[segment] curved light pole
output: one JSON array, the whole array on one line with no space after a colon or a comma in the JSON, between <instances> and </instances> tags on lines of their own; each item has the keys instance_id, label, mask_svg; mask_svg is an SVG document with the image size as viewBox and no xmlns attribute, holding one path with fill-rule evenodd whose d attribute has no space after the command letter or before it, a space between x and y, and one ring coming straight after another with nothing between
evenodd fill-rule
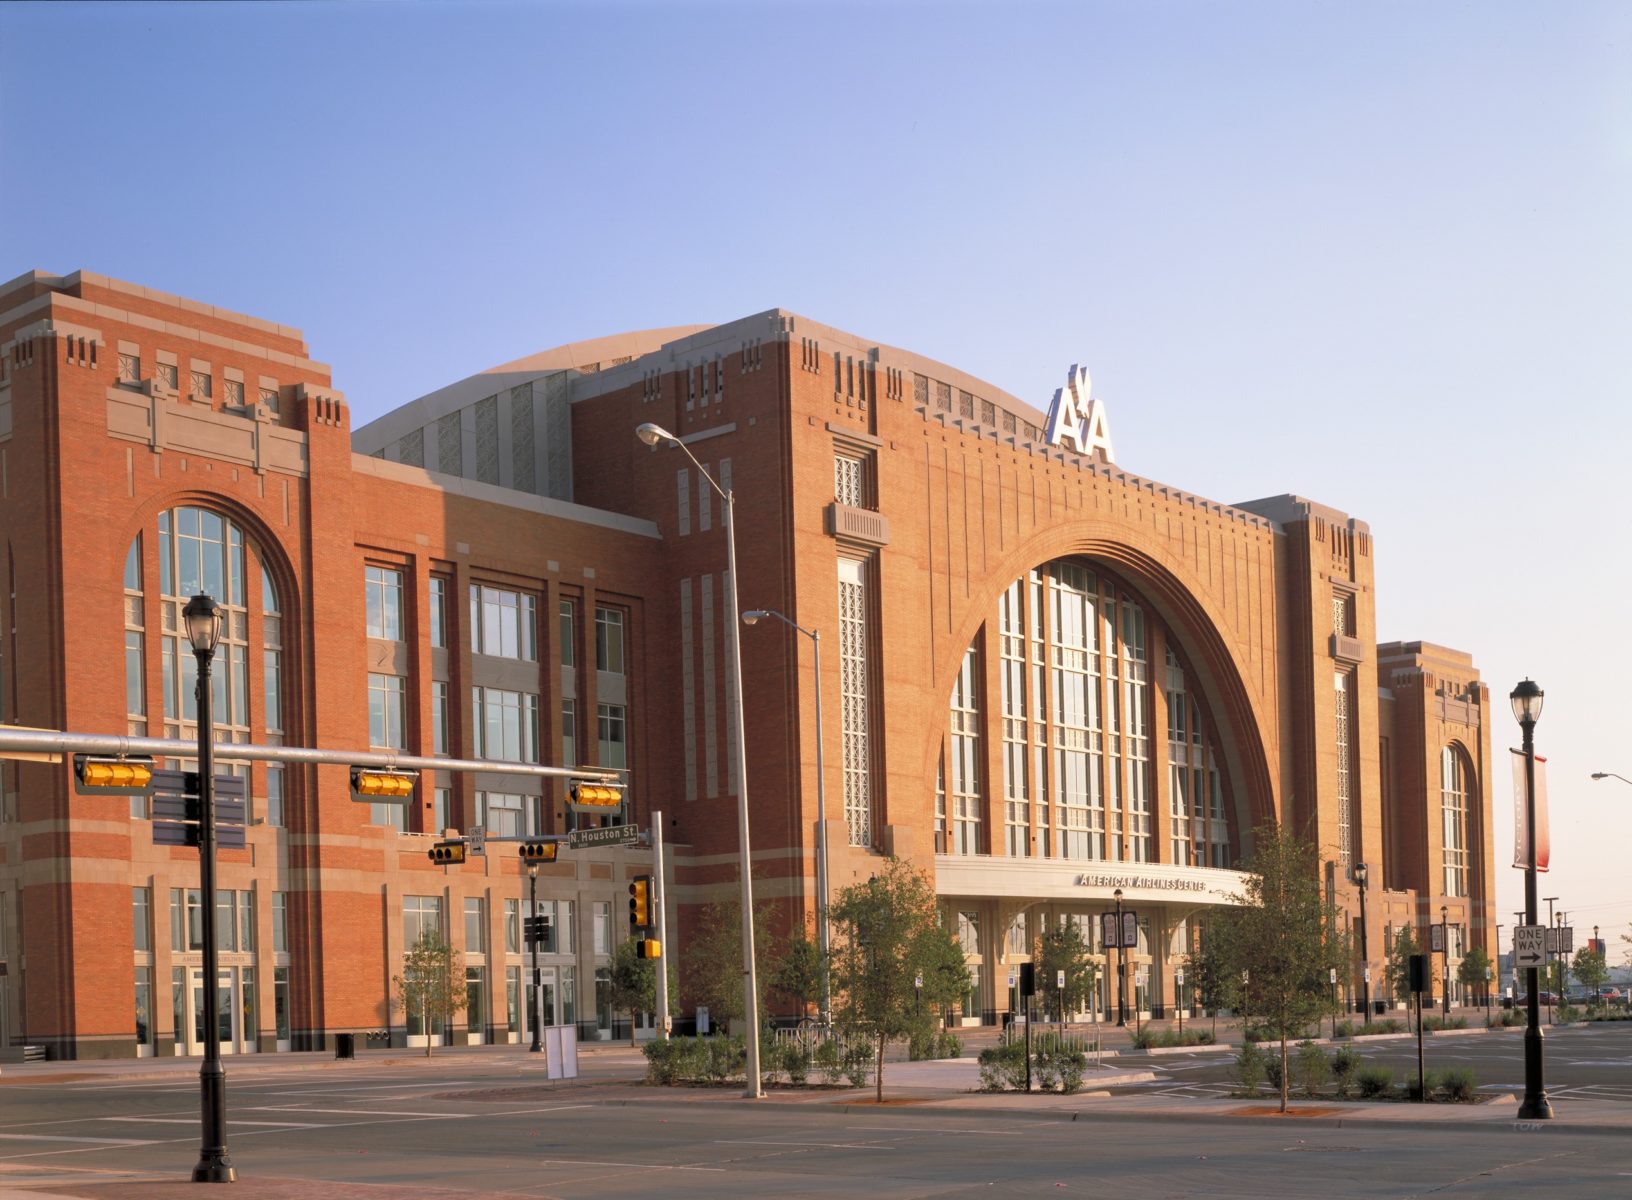
<instances>
[{"instance_id":1,"label":"curved light pole","mask_svg":"<svg viewBox=\"0 0 1632 1200\"><path fill-rule=\"evenodd\" d=\"M651 447L667 441L681 450L725 503L729 585L726 591L729 610L725 615L728 632L728 658L735 695L731 710L735 739L735 759L738 789L738 820L742 925L742 948L745 1000L746 1098L765 1098L760 1075L759 1022L753 922L753 910L742 676L738 622L739 605L733 492L724 489L678 437L653 422L639 424L635 432L640 441Z\"/></svg>"},{"instance_id":2,"label":"curved light pole","mask_svg":"<svg viewBox=\"0 0 1632 1200\"><path fill-rule=\"evenodd\" d=\"M742 613L742 621L751 627L764 617L774 617L797 632L811 639L814 657L815 726L818 816L816 841L817 863L817 928L821 967L822 988L820 1018L823 1028L831 1027L831 993L829 963L830 951L828 849L826 823L821 684L820 630L807 629L778 611L758 608Z\"/></svg>"},{"instance_id":3,"label":"curved light pole","mask_svg":"<svg viewBox=\"0 0 1632 1200\"><path fill-rule=\"evenodd\" d=\"M202 1132L201 1155L191 1174L193 1182L234 1182L235 1172L225 1140L225 1074L220 1055L219 1002L219 958L216 923L216 833L213 788L213 743L211 666L221 632L223 613L211 595L196 594L186 604L181 615L198 664L195 691L198 739L197 768L199 799L200 886L202 906L202 968L205 996L204 1059L200 1069Z\"/></svg>"},{"instance_id":4,"label":"curved light pole","mask_svg":"<svg viewBox=\"0 0 1632 1200\"><path fill-rule=\"evenodd\" d=\"M1527 850L1525 882L1525 923L1534 926L1537 922L1537 862L1534 729L1543 707L1544 691L1531 680L1525 679L1517 685L1510 695L1513 712L1522 729L1525 766ZM1540 1025L1539 979L1536 967L1528 967L1527 1021L1524 1042L1525 1094L1517 1115L1522 1119L1551 1119L1554 1114L1544 1088L1543 1034Z\"/></svg>"},{"instance_id":5,"label":"curved light pole","mask_svg":"<svg viewBox=\"0 0 1632 1200\"><path fill-rule=\"evenodd\" d=\"M1601 780L1607 778L1613 778L1632 786L1632 780L1617 773L1611 772L1595 772L1590 775L1592 780Z\"/></svg>"}]
</instances>

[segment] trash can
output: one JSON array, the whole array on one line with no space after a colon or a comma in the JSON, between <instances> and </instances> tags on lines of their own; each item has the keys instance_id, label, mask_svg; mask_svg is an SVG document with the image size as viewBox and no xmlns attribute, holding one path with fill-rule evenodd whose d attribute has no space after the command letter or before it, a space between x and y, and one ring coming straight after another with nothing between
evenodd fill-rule
<instances>
[{"instance_id":1,"label":"trash can","mask_svg":"<svg viewBox=\"0 0 1632 1200\"><path fill-rule=\"evenodd\" d=\"M355 1034L348 1032L336 1034L336 1059L356 1059Z\"/></svg>"}]
</instances>

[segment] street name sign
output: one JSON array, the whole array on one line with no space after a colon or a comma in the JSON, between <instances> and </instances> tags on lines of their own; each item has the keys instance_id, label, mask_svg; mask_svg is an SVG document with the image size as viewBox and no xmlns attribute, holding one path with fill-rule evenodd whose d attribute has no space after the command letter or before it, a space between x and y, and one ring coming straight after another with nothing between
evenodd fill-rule
<instances>
[{"instance_id":1,"label":"street name sign","mask_svg":"<svg viewBox=\"0 0 1632 1200\"><path fill-rule=\"evenodd\" d=\"M1541 966L1545 957L1547 927L1539 925L1525 925L1514 927L1514 959L1516 967L1528 968Z\"/></svg>"},{"instance_id":2,"label":"street name sign","mask_svg":"<svg viewBox=\"0 0 1632 1200\"><path fill-rule=\"evenodd\" d=\"M614 845L631 845L637 843L639 836L638 827L632 824L620 825L571 830L568 836L568 849L580 849L599 846Z\"/></svg>"}]
</instances>

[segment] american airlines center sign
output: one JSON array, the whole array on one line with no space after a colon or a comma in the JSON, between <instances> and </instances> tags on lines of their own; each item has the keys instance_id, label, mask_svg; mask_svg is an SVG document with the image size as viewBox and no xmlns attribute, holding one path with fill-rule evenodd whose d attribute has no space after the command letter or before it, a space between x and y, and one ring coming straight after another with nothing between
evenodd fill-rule
<instances>
[{"instance_id":1,"label":"american airlines center sign","mask_svg":"<svg viewBox=\"0 0 1632 1200\"><path fill-rule=\"evenodd\" d=\"M1045 437L1048 443L1073 449L1080 454L1091 457L1095 450L1101 451L1107 463L1115 461L1105 408L1101 402L1091 397L1091 379L1088 371L1074 363L1070 368L1066 385L1056 390L1047 414Z\"/></svg>"},{"instance_id":2,"label":"american airlines center sign","mask_svg":"<svg viewBox=\"0 0 1632 1200\"><path fill-rule=\"evenodd\" d=\"M1125 903L1134 900L1196 905L1238 905L1247 888L1244 874L1232 870L1147 863L1076 863L1003 856L937 855L935 863L936 892L943 896L1111 901L1119 888Z\"/></svg>"}]
</instances>

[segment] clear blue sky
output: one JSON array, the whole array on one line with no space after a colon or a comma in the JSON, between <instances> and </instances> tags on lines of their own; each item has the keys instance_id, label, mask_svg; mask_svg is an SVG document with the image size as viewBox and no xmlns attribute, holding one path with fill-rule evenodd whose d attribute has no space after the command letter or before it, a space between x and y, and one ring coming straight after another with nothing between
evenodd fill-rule
<instances>
[{"instance_id":1,"label":"clear blue sky","mask_svg":"<svg viewBox=\"0 0 1632 1200\"><path fill-rule=\"evenodd\" d=\"M1380 639L1427 639L1471 651L1495 694L1493 748L1518 741L1505 695L1527 673L1549 694L1537 741L1552 760L1555 872L1543 881L1581 928L1632 921L1632 786L1587 780L1594 769L1632 775L1632 543L1625 483L1632 437L1632 5L1623 4L1129 4L532 4L0 5L0 272L92 270L301 327L362 422L433 388L536 349L631 328L730 319L776 305L939 358L1043 406L1073 360L1090 365L1125 467L1224 502L1295 491L1368 520L1376 537ZM1505 762L1494 771L1500 919L1520 906Z\"/></svg>"}]
</instances>

